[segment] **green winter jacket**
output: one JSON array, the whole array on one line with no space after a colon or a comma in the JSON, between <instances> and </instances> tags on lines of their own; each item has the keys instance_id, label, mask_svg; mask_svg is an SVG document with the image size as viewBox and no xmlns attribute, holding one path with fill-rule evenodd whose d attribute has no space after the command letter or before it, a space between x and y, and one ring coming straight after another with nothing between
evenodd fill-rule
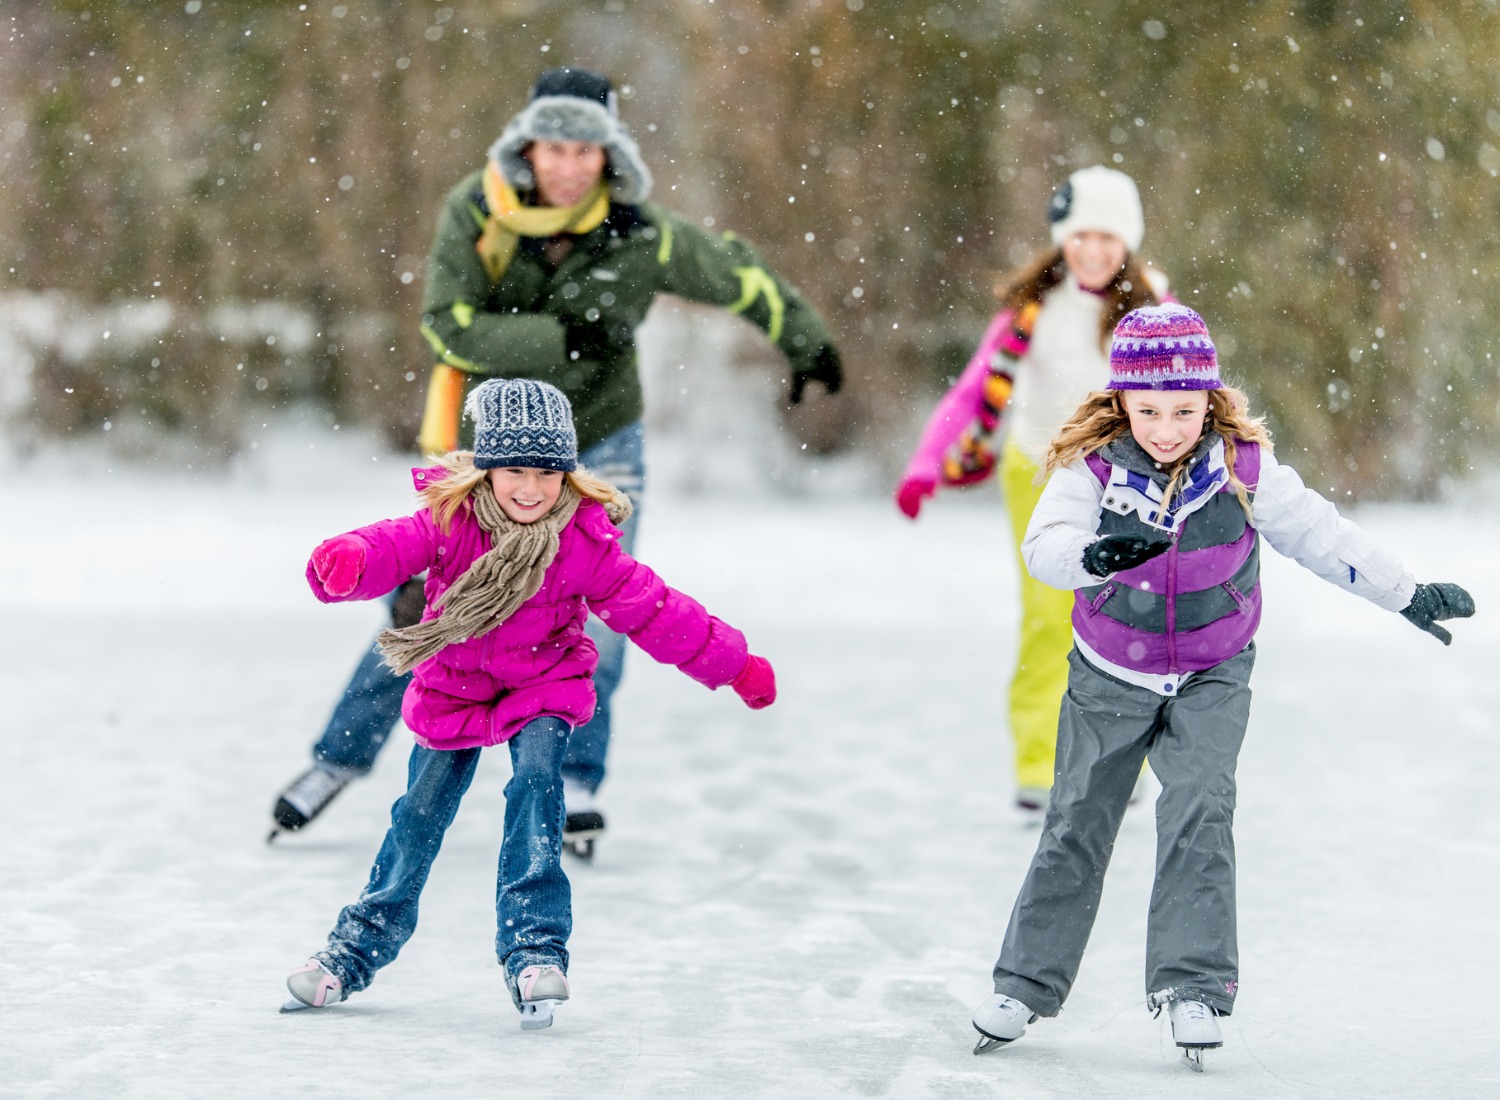
<instances>
[{"instance_id":1,"label":"green winter jacket","mask_svg":"<svg viewBox=\"0 0 1500 1100\"><path fill-rule=\"evenodd\" d=\"M580 448L586 448L643 416L643 402L635 348L635 332L659 292L725 308L752 321L783 351L795 372L811 370L818 350L832 343L824 321L794 288L780 279L750 245L730 234L712 235L654 203L632 206L612 203L606 221L581 237L555 271L548 268L540 240L522 237L517 253L498 283L491 283L475 250L486 212L480 171L462 180L447 196L429 257L421 328L439 361L474 376L530 377L557 385L572 401Z\"/></svg>"}]
</instances>

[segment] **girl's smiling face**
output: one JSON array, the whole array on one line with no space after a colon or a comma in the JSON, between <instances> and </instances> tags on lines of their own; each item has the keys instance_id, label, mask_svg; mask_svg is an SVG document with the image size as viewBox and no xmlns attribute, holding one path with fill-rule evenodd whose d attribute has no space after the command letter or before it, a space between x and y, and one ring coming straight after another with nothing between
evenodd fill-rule
<instances>
[{"instance_id":1,"label":"girl's smiling face","mask_svg":"<svg viewBox=\"0 0 1500 1100\"><path fill-rule=\"evenodd\" d=\"M1123 240L1111 233L1089 230L1083 230L1069 236L1061 246L1065 262L1070 272L1083 288L1097 292L1107 288L1124 266L1128 257L1128 250Z\"/></svg>"},{"instance_id":2,"label":"girl's smiling face","mask_svg":"<svg viewBox=\"0 0 1500 1100\"><path fill-rule=\"evenodd\" d=\"M1210 396L1206 390L1174 391L1141 390L1123 390L1120 396L1128 417L1133 438L1153 459L1165 466L1170 466L1189 454L1203 435Z\"/></svg>"},{"instance_id":3,"label":"girl's smiling face","mask_svg":"<svg viewBox=\"0 0 1500 1100\"><path fill-rule=\"evenodd\" d=\"M561 471L541 468L506 467L489 470L489 479L497 502L507 517L516 523L529 524L545 516L556 504L560 496L564 476Z\"/></svg>"}]
</instances>

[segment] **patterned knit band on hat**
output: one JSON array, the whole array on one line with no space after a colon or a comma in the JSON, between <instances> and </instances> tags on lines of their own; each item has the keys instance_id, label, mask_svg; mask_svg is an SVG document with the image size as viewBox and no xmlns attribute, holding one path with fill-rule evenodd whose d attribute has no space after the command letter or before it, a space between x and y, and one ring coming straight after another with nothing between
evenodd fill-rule
<instances>
[{"instance_id":1,"label":"patterned knit band on hat","mask_svg":"<svg viewBox=\"0 0 1500 1100\"><path fill-rule=\"evenodd\" d=\"M472 390L465 403L465 412L475 424L474 467L484 469L515 467L548 469L569 472L577 468L578 445L570 401L561 391L546 383L528 379L489 379Z\"/></svg>"},{"instance_id":2,"label":"patterned knit band on hat","mask_svg":"<svg viewBox=\"0 0 1500 1100\"><path fill-rule=\"evenodd\" d=\"M1163 304L1136 309L1126 314L1116 327L1110 350L1109 390L1210 390L1222 387L1215 348L1203 319L1194 310L1179 304Z\"/></svg>"}]
</instances>

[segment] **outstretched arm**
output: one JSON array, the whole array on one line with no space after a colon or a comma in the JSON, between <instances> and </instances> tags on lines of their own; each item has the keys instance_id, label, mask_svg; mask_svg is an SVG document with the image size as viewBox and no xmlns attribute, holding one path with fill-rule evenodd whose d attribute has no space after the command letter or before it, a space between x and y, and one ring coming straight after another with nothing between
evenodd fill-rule
<instances>
[{"instance_id":1,"label":"outstretched arm","mask_svg":"<svg viewBox=\"0 0 1500 1100\"><path fill-rule=\"evenodd\" d=\"M314 548L305 571L307 581L315 596L324 603L374 599L387 594L403 582L431 567L435 559L438 534L429 514L425 509L416 515L383 521L324 541Z\"/></svg>"},{"instance_id":2,"label":"outstretched arm","mask_svg":"<svg viewBox=\"0 0 1500 1100\"><path fill-rule=\"evenodd\" d=\"M752 245L732 233L712 234L653 203L644 208L658 231L657 260L663 275L662 289L692 301L718 306L741 316L760 328L788 359L793 372L788 393L790 403L797 404L808 381L818 381L832 394L842 385L842 364L824 320L796 288L779 276Z\"/></svg>"}]
</instances>

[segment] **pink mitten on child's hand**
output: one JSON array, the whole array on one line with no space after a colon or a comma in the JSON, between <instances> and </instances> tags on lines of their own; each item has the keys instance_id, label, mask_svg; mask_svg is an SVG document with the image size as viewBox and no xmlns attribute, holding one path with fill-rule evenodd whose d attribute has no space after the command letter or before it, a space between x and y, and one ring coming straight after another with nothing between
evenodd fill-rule
<instances>
[{"instance_id":1,"label":"pink mitten on child's hand","mask_svg":"<svg viewBox=\"0 0 1500 1100\"><path fill-rule=\"evenodd\" d=\"M923 499L934 495L936 488L936 480L929 477L909 476L904 478L897 488L895 498L899 508L909 519L916 519Z\"/></svg>"},{"instance_id":2,"label":"pink mitten on child's hand","mask_svg":"<svg viewBox=\"0 0 1500 1100\"><path fill-rule=\"evenodd\" d=\"M763 658L750 654L744 668L732 682L730 686L751 709L762 709L772 704L776 698L776 689L774 673L771 664Z\"/></svg>"},{"instance_id":3,"label":"pink mitten on child's hand","mask_svg":"<svg viewBox=\"0 0 1500 1100\"><path fill-rule=\"evenodd\" d=\"M314 549L311 556L311 565L314 573L326 592L332 596L345 596L353 592L363 572L366 558L364 543L353 535L341 535L325 541Z\"/></svg>"}]
</instances>

